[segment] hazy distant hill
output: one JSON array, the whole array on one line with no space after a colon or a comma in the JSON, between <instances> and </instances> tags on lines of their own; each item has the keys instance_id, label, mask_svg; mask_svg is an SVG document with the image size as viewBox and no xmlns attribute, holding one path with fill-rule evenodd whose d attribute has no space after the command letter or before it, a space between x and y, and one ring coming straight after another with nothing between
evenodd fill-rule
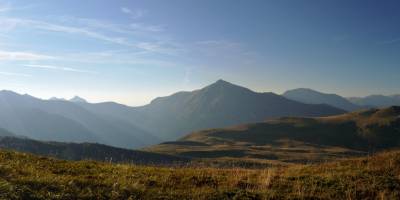
<instances>
[{"instance_id":1,"label":"hazy distant hill","mask_svg":"<svg viewBox=\"0 0 400 200\"><path fill-rule=\"evenodd\" d=\"M384 107L393 106L400 106L400 95L385 96L383 95L369 95L371 96L361 97L351 97L347 99L355 104L362 106Z\"/></svg>"},{"instance_id":2,"label":"hazy distant hill","mask_svg":"<svg viewBox=\"0 0 400 200\"><path fill-rule=\"evenodd\" d=\"M305 118L287 117L268 121L261 123L250 124L227 128L205 130L190 134L178 141L165 143L148 148L149 151L166 153L196 157L216 158L217 157L241 157L283 160L288 159L295 160L299 158L303 158L303 160L311 160L321 158L329 158L329 156L338 155L343 156L347 154L354 154L388 148L400 147L400 107L390 107L383 109L373 109L360 111L336 116L316 118Z\"/></svg>"},{"instance_id":3,"label":"hazy distant hill","mask_svg":"<svg viewBox=\"0 0 400 200\"><path fill-rule=\"evenodd\" d=\"M130 122L110 116L96 114L85 109L75 103L67 101L51 100L43 100L32 97L28 95L20 95L16 93L8 91L0 91L0 126L16 134L39 140L74 142L96 142L116 146L133 148L142 147L160 141L149 133L135 126Z\"/></svg>"},{"instance_id":4,"label":"hazy distant hill","mask_svg":"<svg viewBox=\"0 0 400 200\"><path fill-rule=\"evenodd\" d=\"M169 155L165 155L140 151L130 150L92 143L72 143L50 142L43 142L34 140L11 137L0 137L0 148L4 149L8 149L36 154L38 155L51 156L62 159L73 160L85 160L83 159L113 162L119 162L141 164L167 164L188 162L189 159Z\"/></svg>"},{"instance_id":5,"label":"hazy distant hill","mask_svg":"<svg viewBox=\"0 0 400 200\"><path fill-rule=\"evenodd\" d=\"M284 97L297 101L305 103L314 104L325 104L333 106L344 110L351 111L357 110L361 108L361 107L352 103L348 100L343 97L340 96L335 94L328 94L319 92L314 90L303 88L298 88L300 89L295 89L287 91L283 94Z\"/></svg>"}]
</instances>

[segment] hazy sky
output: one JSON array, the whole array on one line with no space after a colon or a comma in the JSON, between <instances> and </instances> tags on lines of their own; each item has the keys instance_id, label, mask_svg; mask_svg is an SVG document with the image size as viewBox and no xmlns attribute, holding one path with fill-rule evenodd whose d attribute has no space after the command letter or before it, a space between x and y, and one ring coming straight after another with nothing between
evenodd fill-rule
<instances>
[{"instance_id":1,"label":"hazy sky","mask_svg":"<svg viewBox=\"0 0 400 200\"><path fill-rule=\"evenodd\" d=\"M222 78L228 81L245 86L257 91L269 91L281 93L287 89L306 87L347 96L361 96L376 93L387 94L400 93L400 1L392 0L338 0L334 1L316 0L277 0L273 1L261 0L196 0L141 0L60 0L12 1L0 0L0 89L7 89L44 98L55 97L68 97L79 95L93 101L113 100L131 105L144 105L154 97L168 95L176 91L197 89Z\"/></svg>"}]
</instances>

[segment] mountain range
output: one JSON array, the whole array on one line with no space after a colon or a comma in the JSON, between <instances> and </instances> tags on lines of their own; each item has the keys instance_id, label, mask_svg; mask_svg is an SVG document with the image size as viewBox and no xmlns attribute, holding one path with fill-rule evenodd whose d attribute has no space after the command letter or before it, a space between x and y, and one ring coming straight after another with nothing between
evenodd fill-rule
<instances>
[{"instance_id":1,"label":"mountain range","mask_svg":"<svg viewBox=\"0 0 400 200\"><path fill-rule=\"evenodd\" d=\"M391 95L387 96L383 95L371 95L364 97L351 97L347 98L340 96L336 94L329 94L316 91L311 89L305 88L300 88L296 89L290 90L281 95L293 100L305 103L316 104L326 104L349 111L354 111L362 109L373 108L381 108L393 106L400 106L400 95Z\"/></svg>"},{"instance_id":2,"label":"mountain range","mask_svg":"<svg viewBox=\"0 0 400 200\"><path fill-rule=\"evenodd\" d=\"M193 131L209 128L214 128L228 126L243 123L256 122L278 117L287 116L326 116L337 114L345 113L345 111L328 105L314 105L306 104L291 100L279 95L272 93L257 93L243 87L229 83L223 80L220 80L212 84L201 89L189 92L179 92L170 96L157 98L147 105L133 108L113 103L103 103L97 104L79 103L79 105L92 112L103 115L111 115L116 118L128 120L133 124L140 128L156 135L163 140L173 140Z\"/></svg>"},{"instance_id":3,"label":"mountain range","mask_svg":"<svg viewBox=\"0 0 400 200\"><path fill-rule=\"evenodd\" d=\"M371 96L361 97L352 97L348 98L348 100L355 104L362 106L379 107L398 106L400 106L400 95L393 95L389 96L379 95L369 95Z\"/></svg>"},{"instance_id":4,"label":"mountain range","mask_svg":"<svg viewBox=\"0 0 400 200\"><path fill-rule=\"evenodd\" d=\"M215 128L247 123L261 122L265 120L288 116L293 117L318 117L334 115L364 108L365 106L355 104L337 95L321 93L307 89L300 89L289 91L282 95L271 93L259 93L223 80L218 81L199 90L174 93L169 96L156 98L146 106L132 107L113 102L91 103L82 98L77 96L69 100L53 98L49 100L40 99L27 95L22 95L9 91L0 91L0 127L5 129L17 135L39 140L48 141L71 142L95 142L125 148L139 148L163 142L177 139L191 132L204 129Z\"/></svg>"},{"instance_id":5,"label":"mountain range","mask_svg":"<svg viewBox=\"0 0 400 200\"><path fill-rule=\"evenodd\" d=\"M353 111L361 109L362 107L349 101L349 100L336 94L328 94L305 88L297 88L299 89L295 89L287 91L283 94L281 95L289 99L305 103L314 104L325 104L333 106L348 111Z\"/></svg>"},{"instance_id":6,"label":"mountain range","mask_svg":"<svg viewBox=\"0 0 400 200\"><path fill-rule=\"evenodd\" d=\"M39 140L50 141L73 142L96 142L116 146L130 148L145 146L160 141L156 137L124 120L105 115L98 115L88 111L73 102L60 100L43 100L27 95L22 95L9 91L0 91L0 127L1 127L17 135Z\"/></svg>"}]
</instances>

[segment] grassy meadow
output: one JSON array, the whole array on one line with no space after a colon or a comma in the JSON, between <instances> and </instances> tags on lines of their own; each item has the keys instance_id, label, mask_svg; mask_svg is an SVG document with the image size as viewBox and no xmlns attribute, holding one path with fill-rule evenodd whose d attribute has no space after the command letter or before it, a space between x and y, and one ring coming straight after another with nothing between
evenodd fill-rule
<instances>
[{"instance_id":1,"label":"grassy meadow","mask_svg":"<svg viewBox=\"0 0 400 200\"><path fill-rule=\"evenodd\" d=\"M105 163L92 161L67 161L10 151L0 151L0 199L141 199L400 199L400 151L385 152L373 156L356 158L318 164L281 166L261 169L247 169L235 168L229 169L182 167L155 167Z\"/></svg>"}]
</instances>

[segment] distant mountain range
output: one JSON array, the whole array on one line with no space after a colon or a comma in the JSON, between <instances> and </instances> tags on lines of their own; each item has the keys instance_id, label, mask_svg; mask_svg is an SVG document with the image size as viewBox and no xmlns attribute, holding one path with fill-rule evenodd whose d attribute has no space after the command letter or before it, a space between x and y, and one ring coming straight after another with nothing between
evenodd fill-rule
<instances>
[{"instance_id":1,"label":"distant mountain range","mask_svg":"<svg viewBox=\"0 0 400 200\"><path fill-rule=\"evenodd\" d=\"M203 129L229 126L246 123L258 122L270 119L288 116L295 117L316 117L327 116L346 113L346 110L354 110L362 108L337 95L320 93L306 89L300 89L286 92L283 96L272 93L258 93L222 80L220 80L201 89L189 92L179 92L170 96L156 98L148 105L137 107L131 107L112 102L96 103L90 103L80 97L75 97L69 100L53 98L49 100L43 100L27 95L22 95L9 91L0 91L0 127L18 135L40 140L68 142L96 142L109 145L127 148L138 148L164 141L177 139L191 132Z\"/></svg>"},{"instance_id":2,"label":"distant mountain range","mask_svg":"<svg viewBox=\"0 0 400 200\"><path fill-rule=\"evenodd\" d=\"M348 100L355 104L362 106L381 107L396 106L400 106L400 95L385 96L383 95L369 95L371 96L361 97L354 97L348 98Z\"/></svg>"},{"instance_id":3,"label":"distant mountain range","mask_svg":"<svg viewBox=\"0 0 400 200\"><path fill-rule=\"evenodd\" d=\"M113 103L103 103L97 104L79 103L79 105L92 112L101 115L110 115L117 118L127 120L136 126L140 128L156 135L164 140L173 140L193 131L208 128L213 128L233 125L243 123L256 122L278 117L287 116L327 116L337 114L345 113L345 111L328 105L314 105L306 104L291 100L273 93L257 93L243 87L232 84L222 80L221 80L201 89L190 92L179 92L170 96L157 98L153 100L150 104L140 107L132 108Z\"/></svg>"},{"instance_id":4,"label":"distant mountain range","mask_svg":"<svg viewBox=\"0 0 400 200\"><path fill-rule=\"evenodd\" d=\"M381 108L393 106L400 106L400 95L393 95L389 96L379 95L372 95L364 97L353 97L347 98L340 96L336 94L328 94L316 91L311 89L305 88L300 88L296 89L290 90L282 94L286 98L305 103L314 104L325 104L329 105L349 111L352 111L369 108Z\"/></svg>"},{"instance_id":5,"label":"distant mountain range","mask_svg":"<svg viewBox=\"0 0 400 200\"><path fill-rule=\"evenodd\" d=\"M354 112L330 117L308 118L287 117L283 118L270 120L260 123L248 124L232 127L216 129L210 129L192 133L174 142L167 142L162 144L147 148L148 151L200 158L220 158L224 157L257 158L287 161L290 154L290 161L302 159L308 161L321 158L328 158L334 155L339 156L363 154L365 152L386 149L400 146L400 107L390 107L383 109L372 109Z\"/></svg>"},{"instance_id":6,"label":"distant mountain range","mask_svg":"<svg viewBox=\"0 0 400 200\"><path fill-rule=\"evenodd\" d=\"M155 142L159 142L158 138L147 132L124 120L115 118L107 115L99 115L91 112L85 109L73 102L56 100L43 100L27 95L22 95L9 91L0 91L0 127L5 129L20 136L25 136L34 139L48 141L75 142L96 142L119 147L134 148L146 146Z\"/></svg>"},{"instance_id":7,"label":"distant mountain range","mask_svg":"<svg viewBox=\"0 0 400 200\"><path fill-rule=\"evenodd\" d=\"M44 156L50 156L67 160L92 160L109 162L141 164L152 164L156 165L167 164L180 164L189 162L190 160L186 158L168 155L140 151L130 150L92 143L72 143L50 142L43 142L24 138L8 137L0 137L0 149L16 150L17 151L31 153Z\"/></svg>"},{"instance_id":8,"label":"distant mountain range","mask_svg":"<svg viewBox=\"0 0 400 200\"><path fill-rule=\"evenodd\" d=\"M361 109L361 106L354 104L345 98L335 94L328 94L319 92L314 90L303 88L298 88L300 89L295 89L287 91L283 94L283 96L289 99L295 100L300 102L312 104L325 104L329 105L349 111L353 111L356 110Z\"/></svg>"}]
</instances>

